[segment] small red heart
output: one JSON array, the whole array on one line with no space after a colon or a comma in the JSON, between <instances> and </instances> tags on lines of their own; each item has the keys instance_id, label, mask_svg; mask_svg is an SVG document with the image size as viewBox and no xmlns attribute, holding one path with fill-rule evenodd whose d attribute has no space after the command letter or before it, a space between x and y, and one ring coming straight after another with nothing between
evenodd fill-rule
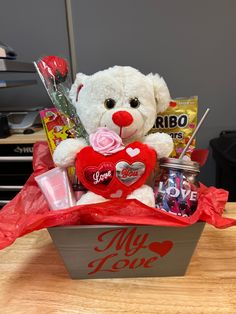
<instances>
[{"instance_id":1,"label":"small red heart","mask_svg":"<svg viewBox=\"0 0 236 314\"><path fill-rule=\"evenodd\" d=\"M209 152L209 150L205 149L196 149L192 152L191 156L191 160L199 163L201 167L202 166L206 163L206 162L208 158Z\"/></svg>"},{"instance_id":2,"label":"small red heart","mask_svg":"<svg viewBox=\"0 0 236 314\"><path fill-rule=\"evenodd\" d=\"M177 103L173 101L172 100L169 104L170 107L176 107L177 105Z\"/></svg>"},{"instance_id":3,"label":"small red heart","mask_svg":"<svg viewBox=\"0 0 236 314\"><path fill-rule=\"evenodd\" d=\"M153 242L149 244L149 250L150 250L158 254L162 257L168 253L171 249L173 245L173 243L174 242L166 240L168 241L160 242Z\"/></svg>"},{"instance_id":4,"label":"small red heart","mask_svg":"<svg viewBox=\"0 0 236 314\"><path fill-rule=\"evenodd\" d=\"M84 147L77 155L76 160L76 170L78 178L87 189L106 198L126 198L130 193L144 184L154 168L156 163L156 152L145 144L139 142L135 142L128 145L122 150L114 154L107 156L105 156L93 150L91 146Z\"/></svg>"}]
</instances>

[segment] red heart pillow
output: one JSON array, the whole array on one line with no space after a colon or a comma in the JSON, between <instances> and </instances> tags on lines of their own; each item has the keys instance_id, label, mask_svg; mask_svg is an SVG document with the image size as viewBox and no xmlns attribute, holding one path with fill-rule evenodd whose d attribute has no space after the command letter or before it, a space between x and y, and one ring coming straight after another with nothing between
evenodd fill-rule
<instances>
[{"instance_id":1,"label":"red heart pillow","mask_svg":"<svg viewBox=\"0 0 236 314\"><path fill-rule=\"evenodd\" d=\"M154 168L156 163L156 152L145 144L139 142L135 142L128 145L122 150L114 154L107 156L105 156L93 150L91 146L84 147L77 155L76 160L76 170L78 178L87 189L106 198L125 198L133 191L143 185Z\"/></svg>"}]
</instances>

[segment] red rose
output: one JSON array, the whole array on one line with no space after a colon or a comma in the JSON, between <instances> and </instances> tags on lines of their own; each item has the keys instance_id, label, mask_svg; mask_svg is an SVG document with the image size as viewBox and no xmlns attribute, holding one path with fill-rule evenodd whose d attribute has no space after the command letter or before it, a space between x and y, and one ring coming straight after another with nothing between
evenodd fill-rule
<instances>
[{"instance_id":1,"label":"red rose","mask_svg":"<svg viewBox=\"0 0 236 314\"><path fill-rule=\"evenodd\" d=\"M39 70L45 79L49 78L50 79L54 80L55 78L56 83L64 82L67 76L68 70L68 66L66 60L62 58L60 58L56 56L46 56L41 59L37 64Z\"/></svg>"}]
</instances>

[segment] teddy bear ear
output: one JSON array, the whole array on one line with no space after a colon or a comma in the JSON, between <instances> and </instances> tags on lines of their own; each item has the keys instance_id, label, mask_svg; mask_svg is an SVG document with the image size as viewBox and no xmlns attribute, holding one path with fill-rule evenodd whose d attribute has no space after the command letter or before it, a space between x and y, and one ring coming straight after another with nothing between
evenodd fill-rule
<instances>
[{"instance_id":1,"label":"teddy bear ear","mask_svg":"<svg viewBox=\"0 0 236 314\"><path fill-rule=\"evenodd\" d=\"M156 100L157 108L157 112L160 113L164 111L168 108L169 104L169 103L171 99L170 95L169 90L165 81L162 77L159 76L159 74L153 74L151 73L146 76L150 79L151 79L153 85L155 98Z\"/></svg>"},{"instance_id":2,"label":"teddy bear ear","mask_svg":"<svg viewBox=\"0 0 236 314\"><path fill-rule=\"evenodd\" d=\"M84 85L85 81L87 80L88 76L82 73L78 73L77 75L76 73L76 78L70 90L70 91L69 95L71 99L73 104L75 105L78 99L78 96L80 91Z\"/></svg>"}]
</instances>

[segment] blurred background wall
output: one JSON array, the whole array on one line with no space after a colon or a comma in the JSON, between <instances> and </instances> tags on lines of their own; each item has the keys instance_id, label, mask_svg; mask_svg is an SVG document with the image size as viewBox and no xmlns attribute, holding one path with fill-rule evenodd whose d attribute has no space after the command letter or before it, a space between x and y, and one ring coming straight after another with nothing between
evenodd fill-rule
<instances>
[{"instance_id":1,"label":"blurred background wall","mask_svg":"<svg viewBox=\"0 0 236 314\"><path fill-rule=\"evenodd\" d=\"M6 43L14 49L18 53L17 60L20 61L31 62L44 55L60 55L68 59L69 58L68 37L66 24L65 5L64 0L39 0L22 0L18 1L14 0L0 0L0 41ZM38 107L45 107L50 105L50 101L44 88L38 78L38 84L33 86L4 89L0 89L0 109L13 110L23 110ZM0 79L34 79L39 77L35 74L20 74L0 72Z\"/></svg>"},{"instance_id":2,"label":"blurred background wall","mask_svg":"<svg viewBox=\"0 0 236 314\"><path fill-rule=\"evenodd\" d=\"M210 139L218 136L221 130L236 129L235 89L236 79L236 0L144 0L68 0L67 4L71 5L73 15L68 17L72 23L74 35L72 39L75 46L74 70L90 74L113 65L130 65L137 68L144 73L157 72L165 78L171 92L172 97L177 97L199 95L199 118L204 112L206 107L210 107L211 111L197 138L197 147L202 148L208 148ZM7 43L15 49L18 54L18 60L27 61L33 61L43 55L59 55L70 60L70 56L65 4L64 0L23 0L19 1L9 0L0 0L0 40ZM49 100L40 83L36 86L0 92L0 108L14 106L23 107L48 106ZM215 166L211 155L201 174L201 179L206 185L215 184Z\"/></svg>"}]
</instances>

